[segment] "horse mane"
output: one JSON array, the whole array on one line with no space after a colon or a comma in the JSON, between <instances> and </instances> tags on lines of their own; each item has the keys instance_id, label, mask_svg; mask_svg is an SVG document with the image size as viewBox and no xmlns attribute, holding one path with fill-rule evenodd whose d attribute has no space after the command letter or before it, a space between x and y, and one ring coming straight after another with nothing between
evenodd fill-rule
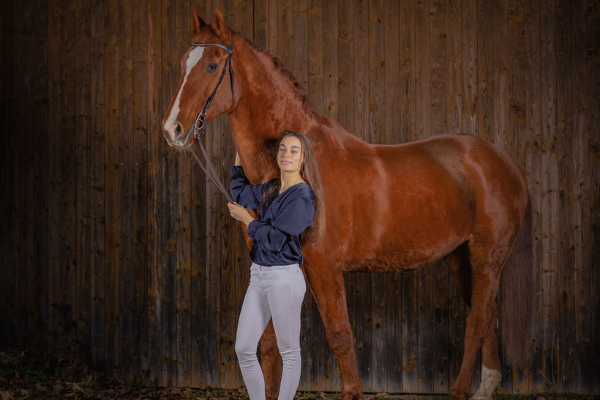
<instances>
[{"instance_id":1,"label":"horse mane","mask_svg":"<svg viewBox=\"0 0 600 400\"><path fill-rule=\"evenodd\" d=\"M256 52L265 55L270 60L275 71L277 71L289 84L289 86L293 94L300 103L304 112L310 114L313 110L310 103L306 89L302 86L293 73L288 70L281 59L274 53L270 50L260 45L255 43L230 27L228 27L232 34L236 35L242 39L246 45ZM215 31L211 25L207 26L211 31L212 34L224 41L224 38Z\"/></svg>"}]
</instances>

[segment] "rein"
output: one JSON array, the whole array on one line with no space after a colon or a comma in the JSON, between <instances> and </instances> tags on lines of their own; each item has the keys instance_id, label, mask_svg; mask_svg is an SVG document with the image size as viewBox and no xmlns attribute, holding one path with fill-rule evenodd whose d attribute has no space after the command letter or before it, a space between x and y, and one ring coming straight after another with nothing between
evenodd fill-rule
<instances>
[{"instance_id":1,"label":"rein","mask_svg":"<svg viewBox=\"0 0 600 400\"><path fill-rule=\"evenodd\" d=\"M201 133L205 133L206 121L206 113L216 94L218 89L222 82L229 64L230 77L232 96L232 103L234 99L234 73L231 58L233 54L233 36L231 39L231 47L229 48L219 43L191 43L196 47L218 47L228 52L228 55L221 76L217 85L208 100L204 108L197 116L194 126L194 136L200 147L206 162L207 168L201 163L198 157L191 147L189 149L192 154L206 175L211 181L230 203L235 203L219 179L208 157L201 140Z\"/></svg>"}]
</instances>

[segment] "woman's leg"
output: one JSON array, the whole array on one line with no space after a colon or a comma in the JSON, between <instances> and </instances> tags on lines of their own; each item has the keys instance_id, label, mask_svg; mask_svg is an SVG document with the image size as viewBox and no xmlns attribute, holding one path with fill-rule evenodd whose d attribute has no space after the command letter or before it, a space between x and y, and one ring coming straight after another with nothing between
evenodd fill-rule
<instances>
[{"instance_id":1,"label":"woman's leg","mask_svg":"<svg viewBox=\"0 0 600 400\"><path fill-rule=\"evenodd\" d=\"M278 346L282 359L283 365L282 378L279 395L279 400L292 400L297 390L300 378L301 370L300 341L300 316L302 303L306 289L303 274L298 266L284 271L277 271L278 279L277 283L269 286L267 293L268 303L270 308Z\"/></svg>"},{"instance_id":2,"label":"woman's leg","mask_svg":"<svg viewBox=\"0 0 600 400\"><path fill-rule=\"evenodd\" d=\"M266 294L260 284L262 280L258 268L251 267L251 275L250 284L245 296L240 315L236 337L235 349L239 362L242 375L247 388L248 393L251 400L265 400L265 388L264 377L259 363L257 357L257 349L259 341L271 317Z\"/></svg>"}]
</instances>

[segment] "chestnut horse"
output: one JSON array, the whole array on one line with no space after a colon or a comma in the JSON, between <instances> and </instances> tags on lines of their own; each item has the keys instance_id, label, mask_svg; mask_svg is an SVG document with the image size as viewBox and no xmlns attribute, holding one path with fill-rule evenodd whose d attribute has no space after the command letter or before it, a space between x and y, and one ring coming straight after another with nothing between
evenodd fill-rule
<instances>
[{"instance_id":1,"label":"chestnut horse","mask_svg":"<svg viewBox=\"0 0 600 400\"><path fill-rule=\"evenodd\" d=\"M381 272L414 270L443 258L451 271L460 293L470 310L467 320L464 355L459 375L452 389L452 399L463 400L470 396L472 377L480 350L482 354L481 385L474 398L490 400L500 382L501 370L498 343L498 330L500 325L504 355L510 363L518 362L526 354L532 309L531 214L526 179L520 167L512 158L489 142L470 135L442 135L398 145L374 145L363 142L337 122L312 110L305 93L291 73L284 68L279 58L229 28L220 12L215 9L212 24L208 25L193 11L192 34L203 47L193 46L181 59L181 79L164 118L164 136L171 146L182 150L193 144L194 121L217 86L221 84L207 113L207 122L227 112L235 145L247 177L255 184L267 181L277 175L273 146L284 130L302 131L312 141L322 177L326 214L326 228L323 240L303 247L305 262L302 268L323 320L330 348L337 359L343 381L342 393L345 400L360 398L363 389L357 371L343 277L343 271ZM260 341L268 398L276 397L281 367L271 324ZM502 300L497 312L496 295Z\"/></svg>"}]
</instances>

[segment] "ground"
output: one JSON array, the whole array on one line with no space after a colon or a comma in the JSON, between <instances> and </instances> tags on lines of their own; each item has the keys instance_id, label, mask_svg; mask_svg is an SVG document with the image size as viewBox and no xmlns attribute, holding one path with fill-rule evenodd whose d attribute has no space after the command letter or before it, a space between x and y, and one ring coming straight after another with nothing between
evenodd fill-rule
<instances>
[{"instance_id":1,"label":"ground","mask_svg":"<svg viewBox=\"0 0 600 400\"><path fill-rule=\"evenodd\" d=\"M170 399L209 399L213 400L224 399L247 400L248 396L245 390L228 390L209 388L192 389L186 388L155 388L149 380L140 379L128 382L116 379L108 379L102 374L90 368L89 358L71 349L49 355L36 354L25 346L0 349L0 399L71 399L76 400L99 399L146 400ZM537 393L515 396L495 395L493 400L599 400L600 395L578 395L567 393ZM437 396L376 393L363 395L365 400L401 399L406 400L447 400L449 396ZM340 393L298 392L295 398L310 400L333 400L342 398Z\"/></svg>"}]
</instances>

